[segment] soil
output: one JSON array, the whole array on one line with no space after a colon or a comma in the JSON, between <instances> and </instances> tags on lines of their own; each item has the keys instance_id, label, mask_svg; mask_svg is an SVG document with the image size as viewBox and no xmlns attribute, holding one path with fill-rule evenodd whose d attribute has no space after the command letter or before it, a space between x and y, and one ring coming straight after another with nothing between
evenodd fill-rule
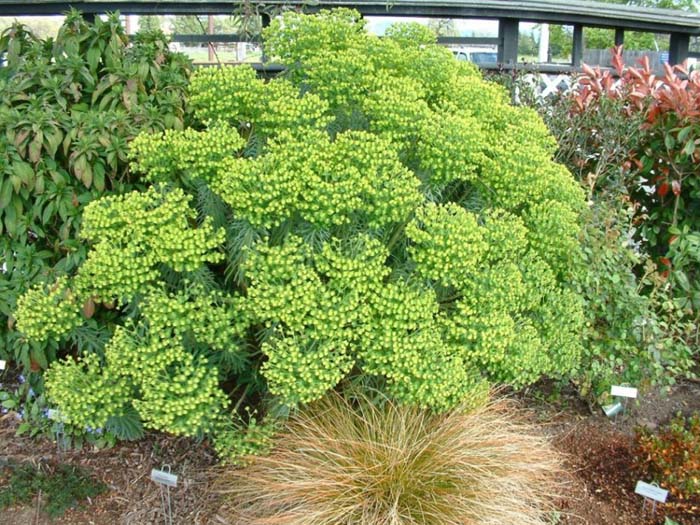
<instances>
[{"instance_id":1,"label":"soil","mask_svg":"<svg viewBox=\"0 0 700 525\"><path fill-rule=\"evenodd\" d=\"M13 413L0 417L0 465L9 461L57 464L64 463L79 465L107 484L109 491L52 521L41 512L41 500L28 507L4 509L0 514L0 525L113 525L154 525L164 523L160 489L150 479L150 470L168 464L179 475L178 486L171 491L174 525L234 525L227 519L222 496L213 488L217 473L215 457L207 442L153 435L135 443L123 443L111 449L86 448L59 453L51 441L14 436L18 422ZM668 504L658 505L653 517L649 505L644 510L642 498L633 492L640 475L632 469L634 429L642 425L653 429L665 423L677 412L688 414L700 410L700 383L682 383L665 393L660 391L644 394L639 401L630 404L626 414L613 421L605 417L599 409L592 411L573 394L559 396L556 402L543 401L542 388L539 395L522 395L521 400L564 457L568 478L552 525L662 525L667 515L682 525L700 525L700 510L687 505L682 509L670 499Z\"/></svg>"},{"instance_id":2,"label":"soil","mask_svg":"<svg viewBox=\"0 0 700 525\"><path fill-rule=\"evenodd\" d=\"M670 496L667 504L657 504L652 515L652 505L634 492L637 480L645 481L643 474L634 470L634 437L636 428L643 427L653 430L666 423L677 413L688 415L700 410L700 384L687 382L668 389L645 393L636 401L630 402L625 414L609 420L599 408L593 412L573 395L563 397L553 404L544 403L531 398L525 400L527 405L534 409L557 449L564 454L566 470L570 473L566 495L560 505L561 514L559 525L649 525L664 524L667 517L682 525L700 525L700 501L679 503Z\"/></svg>"}]
</instances>

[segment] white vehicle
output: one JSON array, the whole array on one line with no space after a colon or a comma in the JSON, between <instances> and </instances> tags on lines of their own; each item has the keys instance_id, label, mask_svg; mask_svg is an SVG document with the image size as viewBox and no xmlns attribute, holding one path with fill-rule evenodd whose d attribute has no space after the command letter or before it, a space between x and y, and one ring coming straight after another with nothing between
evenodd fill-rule
<instances>
[{"instance_id":1,"label":"white vehicle","mask_svg":"<svg viewBox=\"0 0 700 525\"><path fill-rule=\"evenodd\" d=\"M468 47L466 48L460 48L452 49L452 52L458 60L468 61L478 65L487 64L494 64L498 62L498 54L497 49L490 47Z\"/></svg>"}]
</instances>

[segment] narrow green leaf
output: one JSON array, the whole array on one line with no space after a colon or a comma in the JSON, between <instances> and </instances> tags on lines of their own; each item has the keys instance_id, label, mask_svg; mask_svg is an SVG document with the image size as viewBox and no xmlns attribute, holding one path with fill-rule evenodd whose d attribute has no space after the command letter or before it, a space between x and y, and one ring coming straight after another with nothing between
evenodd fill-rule
<instances>
[{"instance_id":1,"label":"narrow green leaf","mask_svg":"<svg viewBox=\"0 0 700 525\"><path fill-rule=\"evenodd\" d=\"M683 149L683 153L689 156L693 154L695 150L695 145L693 141L688 141Z\"/></svg>"},{"instance_id":2,"label":"narrow green leaf","mask_svg":"<svg viewBox=\"0 0 700 525\"><path fill-rule=\"evenodd\" d=\"M137 411L133 407L128 407L122 416L113 416L109 418L106 424L106 429L114 434L119 440L139 440L144 434L143 424Z\"/></svg>"},{"instance_id":3,"label":"narrow green leaf","mask_svg":"<svg viewBox=\"0 0 700 525\"><path fill-rule=\"evenodd\" d=\"M104 164L100 161L95 163L93 170L93 179L94 185L97 190L101 192L105 190L105 171Z\"/></svg>"},{"instance_id":4,"label":"narrow green leaf","mask_svg":"<svg viewBox=\"0 0 700 525\"><path fill-rule=\"evenodd\" d=\"M31 142L30 142L28 150L29 160L34 164L38 163L41 158L41 154L43 147L43 143L44 139L43 132L39 131L36 134Z\"/></svg>"},{"instance_id":5,"label":"narrow green leaf","mask_svg":"<svg viewBox=\"0 0 700 525\"><path fill-rule=\"evenodd\" d=\"M0 210L5 209L9 204L12 198L13 194L13 185L9 178L5 177L4 179L0 179Z\"/></svg>"}]
</instances>

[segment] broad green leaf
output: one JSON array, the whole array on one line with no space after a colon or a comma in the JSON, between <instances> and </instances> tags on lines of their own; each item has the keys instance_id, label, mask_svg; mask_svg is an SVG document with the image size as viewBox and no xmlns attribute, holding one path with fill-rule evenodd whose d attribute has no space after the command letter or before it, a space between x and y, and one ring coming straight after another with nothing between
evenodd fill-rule
<instances>
[{"instance_id":1,"label":"broad green leaf","mask_svg":"<svg viewBox=\"0 0 700 525\"><path fill-rule=\"evenodd\" d=\"M693 128L691 127L693 126L686 126L679 131L678 136L678 141L681 142L685 142Z\"/></svg>"},{"instance_id":2,"label":"broad green leaf","mask_svg":"<svg viewBox=\"0 0 700 525\"><path fill-rule=\"evenodd\" d=\"M17 161L13 163L13 171L15 175L19 178L20 182L28 186L33 185L35 175L35 171L33 167L28 163L23 161ZM19 191L18 187L15 191Z\"/></svg>"},{"instance_id":3,"label":"broad green leaf","mask_svg":"<svg viewBox=\"0 0 700 525\"><path fill-rule=\"evenodd\" d=\"M34 164L38 163L41 158L41 154L43 146L43 132L38 131L32 140L29 145L28 152L30 162Z\"/></svg>"},{"instance_id":4,"label":"broad green leaf","mask_svg":"<svg viewBox=\"0 0 700 525\"><path fill-rule=\"evenodd\" d=\"M54 158L63 140L63 132L59 129L55 129L52 133L46 134L45 138L46 138L47 149L49 153Z\"/></svg>"},{"instance_id":5,"label":"broad green leaf","mask_svg":"<svg viewBox=\"0 0 700 525\"><path fill-rule=\"evenodd\" d=\"M101 55L101 50L97 47L91 47L87 53L87 61L91 71L95 72L97 69Z\"/></svg>"},{"instance_id":6,"label":"broad green leaf","mask_svg":"<svg viewBox=\"0 0 700 525\"><path fill-rule=\"evenodd\" d=\"M45 189L45 181L44 176L41 175L36 177L34 188L34 192L39 195L43 193Z\"/></svg>"},{"instance_id":7,"label":"broad green leaf","mask_svg":"<svg viewBox=\"0 0 700 525\"><path fill-rule=\"evenodd\" d=\"M687 276L684 271L679 270L675 270L674 274L676 281L681 287L684 291L688 292L690 289L690 284L689 280Z\"/></svg>"},{"instance_id":8,"label":"broad green leaf","mask_svg":"<svg viewBox=\"0 0 700 525\"><path fill-rule=\"evenodd\" d=\"M675 147L676 143L676 142L673 136L669 133L667 133L664 137L664 143L667 149L671 150Z\"/></svg>"},{"instance_id":9,"label":"broad green leaf","mask_svg":"<svg viewBox=\"0 0 700 525\"><path fill-rule=\"evenodd\" d=\"M695 145L693 141L688 141L683 149L683 153L689 156L692 155L695 150Z\"/></svg>"},{"instance_id":10,"label":"broad green leaf","mask_svg":"<svg viewBox=\"0 0 700 525\"><path fill-rule=\"evenodd\" d=\"M23 422L18 426L15 434L16 436L20 436L31 430L32 426L27 422Z\"/></svg>"},{"instance_id":11,"label":"broad green leaf","mask_svg":"<svg viewBox=\"0 0 700 525\"><path fill-rule=\"evenodd\" d=\"M40 366L44 371L48 366L48 362L45 352L40 348L34 347L30 352L30 357L32 361Z\"/></svg>"}]
</instances>

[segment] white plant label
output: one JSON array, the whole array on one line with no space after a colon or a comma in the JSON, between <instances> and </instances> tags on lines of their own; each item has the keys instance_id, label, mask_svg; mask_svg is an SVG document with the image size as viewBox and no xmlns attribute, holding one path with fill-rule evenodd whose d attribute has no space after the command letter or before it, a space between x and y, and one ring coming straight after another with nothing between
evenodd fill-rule
<instances>
[{"instance_id":1,"label":"white plant label","mask_svg":"<svg viewBox=\"0 0 700 525\"><path fill-rule=\"evenodd\" d=\"M4 360L0 360L0 370L5 370L6 366L6 361Z\"/></svg>"},{"instance_id":2,"label":"white plant label","mask_svg":"<svg viewBox=\"0 0 700 525\"><path fill-rule=\"evenodd\" d=\"M151 480L159 484L170 487L176 487L177 485L178 476L169 472L164 471L156 469L152 469L151 476Z\"/></svg>"},{"instance_id":3,"label":"white plant label","mask_svg":"<svg viewBox=\"0 0 700 525\"><path fill-rule=\"evenodd\" d=\"M633 398L637 398L638 394L638 389L636 388L620 386L611 386L611 395L617 397Z\"/></svg>"},{"instance_id":4,"label":"white plant label","mask_svg":"<svg viewBox=\"0 0 700 525\"><path fill-rule=\"evenodd\" d=\"M644 497L661 503L665 503L668 495L668 491L659 487L658 486L641 481L638 481L635 489L635 493Z\"/></svg>"}]
</instances>

